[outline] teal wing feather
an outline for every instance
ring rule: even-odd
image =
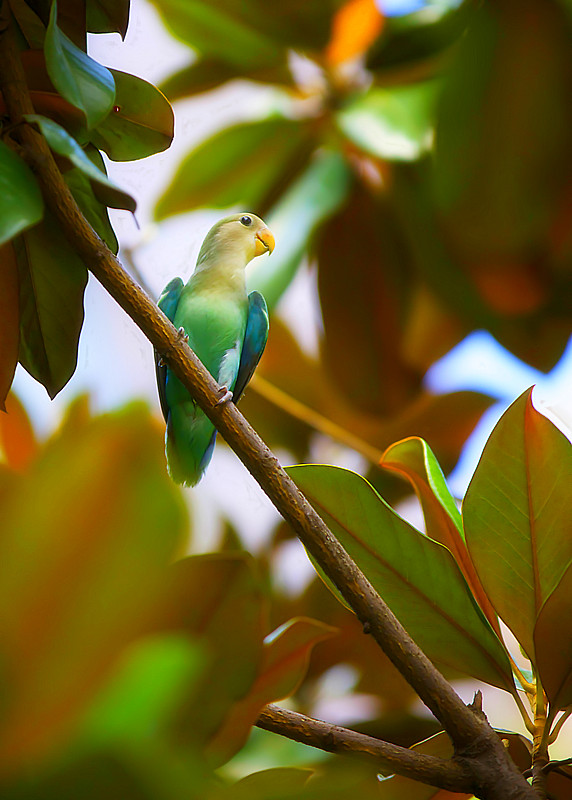
[[[258,291],[254,291],[249,294],[249,308],[247,322],[237,377],[233,392],[233,399],[235,403],[239,401],[259,362],[265,348],[268,337],[269,327],[269,320],[266,302],[263,296]]]
[[[170,281],[164,289],[158,301],[158,306],[172,323],[173,323],[184,284],[181,278],[177,277]],[[169,408],[166,397],[167,367],[161,363],[161,357],[155,350],[155,364],[157,383],[159,396],[162,412],[166,422],[168,421],[169,412]]]

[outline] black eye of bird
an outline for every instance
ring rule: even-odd
[[[245,215],[241,217],[240,221],[243,225],[248,226],[252,225],[252,221],[251,217]]]

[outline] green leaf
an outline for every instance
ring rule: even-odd
[[[351,183],[349,166],[338,151],[325,151],[318,154],[302,175],[296,179],[272,209],[267,220],[275,236],[277,245],[269,263],[255,262],[248,274],[248,284],[262,292],[270,309],[274,308],[293,278],[316,231],[322,223],[335,213],[346,197]]]
[[[2,266],[0,272],[0,341],[2,345],[0,349],[0,411],[6,411],[6,399],[11,386],[18,361],[20,316],[19,311],[19,280],[17,264],[13,247],[8,243],[0,247],[0,262]]]
[[[174,214],[205,207],[222,208],[239,205],[245,208],[256,208],[262,204],[273,183],[285,172],[295,154],[303,145],[308,135],[308,128],[302,123],[277,116],[268,119],[236,125],[219,132],[193,150],[182,163],[171,184],[157,203],[155,215],[158,220]]]
[[[110,71],[91,58],[73,43],[57,26],[57,2],[54,0],[51,11],[49,24],[46,33],[44,49],[48,74],[55,87],[67,101],[84,112],[87,120],[88,127],[94,127],[106,117],[113,105],[115,97],[115,86],[113,77]]]
[[[434,110],[438,85],[436,81],[428,82],[389,88],[372,88],[367,93],[348,103],[337,115],[337,124],[341,131],[355,144],[371,155],[387,160],[410,161],[418,158],[431,147]]]
[[[170,146],[174,132],[174,116],[172,107],[163,94],[154,86],[141,78],[115,70],[110,70],[115,81],[116,89],[115,106],[91,134],[91,142],[115,161],[124,161],[141,159],[165,150]]]
[[[154,0],[154,3],[161,13],[166,26],[176,37],[199,51],[203,55],[213,56],[243,69],[247,69],[264,64],[272,64],[285,59],[285,50],[277,46],[275,42],[257,29],[255,14],[249,20],[237,8],[236,3],[227,4],[227,8],[219,3],[215,6],[206,0]]]
[[[75,371],[79,336],[83,320],[83,295],[87,279],[87,271],[83,263],[64,237],[55,219],[46,211],[43,222],[25,232],[13,242],[18,264],[20,280],[20,361],[26,370],[45,387],[52,398],[62,389]]]
[[[97,198],[88,177],[82,170],[75,168],[65,173],[64,178],[82,212],[92,227],[113,253],[117,254],[119,248],[117,239],[110,222],[106,206]]]
[[[271,66],[254,68],[246,71],[216,58],[206,58],[199,60],[172,75],[161,85],[161,89],[171,101],[184,97],[195,96],[219,87],[232,80],[245,79],[255,82],[292,86],[292,75],[286,62]]]
[[[3,691],[3,712],[0,727],[0,771],[32,761],[60,741],[106,680],[127,645],[140,636],[153,631],[157,623],[157,611],[164,593],[167,567],[181,544],[187,516],[182,496],[169,479],[164,468],[160,432],[142,404],[92,420],[81,402],[11,492],[2,509],[2,536],[0,542],[0,603],[11,611],[0,618],[0,632]]]
[[[572,564],[569,564],[560,581],[543,605],[538,616],[534,631],[534,639],[537,667],[542,685],[552,705],[562,709],[572,704],[572,628],[570,624],[572,617]]]
[[[297,466],[288,468],[288,472],[344,547],[427,656],[442,665],[513,692],[514,686],[506,652],[478,606],[450,552],[444,547],[415,530],[390,508],[367,481],[357,474],[344,469],[328,466]]]
[[[114,207],[128,208],[133,212],[136,208],[136,201],[112,182],[107,176],[100,155],[97,160],[101,167],[97,166],[77,142],[65,129],[49,118],[34,114],[24,115],[28,122],[36,123],[49,144],[50,148],[60,155],[67,158],[91,180],[95,181],[112,190],[109,195],[121,196],[123,202],[128,204]]]
[[[0,140],[0,244],[9,240],[25,229],[31,227],[41,220],[43,213],[43,200],[35,178],[25,162]]]
[[[101,33],[118,32],[124,40],[127,31],[129,18],[130,4],[130,0],[87,0],[86,9],[86,13],[87,31],[93,33]]]
[[[312,770],[293,767],[276,767],[249,774],[244,778],[221,791],[220,796],[218,794],[211,800],[284,800],[298,796],[312,774]]]
[[[503,415],[489,438],[464,500],[463,515],[467,545],[483,585],[499,615],[513,632],[531,660],[535,660],[533,633],[538,613],[562,578],[572,560],[572,542],[569,525],[572,514],[572,446],[563,434],[545,417],[534,409],[530,389],[515,401]]]
[[[423,511],[427,533],[431,538],[447,547],[453,555],[477,601],[495,632],[500,636],[500,630],[497,616],[483,588],[470,557],[465,542],[461,515],[450,492],[441,468],[430,447],[424,440],[418,437],[410,437],[390,446],[384,453],[379,466],[395,471],[410,481],[420,501]]]

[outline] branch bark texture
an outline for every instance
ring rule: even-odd
[[[91,272],[138,326],[213,423],[350,605],[364,626],[444,727],[454,743],[457,762],[468,777],[475,795],[492,800],[523,800],[537,797],[506,754],[494,731],[466,705],[415,643],[280,465],[273,454],[232,403],[216,407],[218,385],[165,316],[123,269],[119,261],[96,234],[82,214],[63,179],[44,138],[22,119],[25,114],[34,112],[14,36],[11,30],[8,3],[4,0],[0,22],[0,86],[19,149],[36,175],[46,203],[69,241]]]

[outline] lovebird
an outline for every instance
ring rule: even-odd
[[[264,350],[268,338],[269,324],[266,302],[259,292],[246,293],[245,268],[254,257],[273,252],[275,242],[271,232],[262,219],[251,213],[241,213],[229,216],[217,222],[208,233],[201,247],[194,272],[185,286],[179,277],[173,279],[162,292],[158,305],[184,337],[188,337],[188,344],[221,387],[221,403],[231,400],[237,403],[251,378]],[[161,406],[166,423],[166,455],[169,474],[178,483],[193,487],[200,480],[212,457],[217,431],[178,379],[155,352],[157,381]]]

